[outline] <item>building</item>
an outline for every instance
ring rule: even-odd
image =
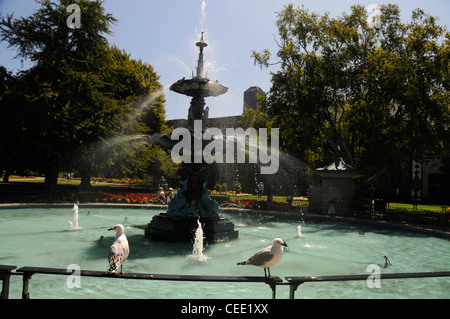
[[[442,203],[442,200],[448,200],[449,188],[448,182],[444,173],[445,166],[439,157],[435,157],[431,158],[426,158],[423,162],[412,161],[412,178],[411,197],[417,201],[422,201]]]
[[[245,109],[250,108],[256,110],[260,109],[259,108],[259,104],[257,101],[257,95],[262,95],[266,93],[260,88],[256,86],[249,87],[244,93],[243,108],[243,112],[245,112]]]
[[[323,167],[315,169],[314,173],[321,177],[321,182],[312,189],[310,190],[309,207],[311,211],[324,214],[329,212],[330,206],[333,205],[333,214],[344,215],[351,215],[353,210],[357,195],[357,187],[358,189],[357,179],[362,176],[358,171],[344,162],[342,158],[338,158],[333,162]]]

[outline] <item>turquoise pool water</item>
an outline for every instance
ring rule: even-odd
[[[320,223],[283,220],[268,216],[250,216],[246,213],[224,214],[239,231],[239,239],[205,246],[204,254],[207,258],[200,260],[191,257],[192,244],[150,242],[144,236],[144,229],[134,226],[147,224],[161,210],[153,209],[87,208],[79,207],[79,230],[72,230],[69,221],[73,221],[73,210],[69,208],[46,208],[0,209],[0,264],[64,268],[71,264],[78,264],[82,270],[108,270],[108,249],[115,235],[106,229],[118,223],[123,223],[130,245],[130,254],[123,271],[137,273],[211,275],[234,275],[263,276],[263,269],[251,266],[236,266],[237,262],[244,261],[255,252],[271,244],[273,238],[280,237],[288,243],[289,247],[280,263],[271,268],[271,273],[282,278],[289,276],[361,274],[368,273],[367,267],[372,264],[384,264],[383,256],[387,255],[392,263],[391,267],[381,269],[381,273],[447,271],[450,267],[450,241],[416,233],[326,220]],[[29,289],[31,298],[225,298],[235,299],[256,298],[271,298],[271,290],[267,285],[238,283],[206,283],[128,280],[81,277],[80,288],[68,288],[67,277],[35,274],[31,279]],[[368,288],[365,281],[347,282],[305,283],[298,288],[295,298],[450,298],[450,277],[440,278],[381,280],[381,288]],[[12,276],[9,298],[21,298],[22,280],[21,276]],[[289,293],[288,286],[280,286],[277,290],[277,298],[287,298]],[[297,228],[300,224],[302,236],[298,237]],[[104,236],[103,243],[98,245],[99,236]]]

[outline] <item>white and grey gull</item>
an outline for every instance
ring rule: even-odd
[[[272,243],[272,245],[265,248],[256,253],[246,261],[238,263],[236,265],[252,265],[264,268],[265,277],[267,277],[266,268],[270,278],[271,276],[270,271],[270,267],[278,263],[281,259],[284,253],[283,246],[287,246],[286,242],[279,238],[275,238]]]
[[[107,230],[112,230],[116,231],[115,239],[111,246],[110,246],[108,258],[110,266],[106,273],[115,273],[120,265],[120,273],[122,273],[122,268],[124,263],[128,257],[129,253],[129,244],[126,236],[124,233],[124,228],[122,224],[118,224],[113,227]]]

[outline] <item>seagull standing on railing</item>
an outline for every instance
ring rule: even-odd
[[[264,268],[265,277],[267,278],[266,268],[271,279],[270,267],[274,265],[280,261],[284,253],[282,246],[287,247],[287,243],[278,237],[273,240],[272,246],[267,247],[263,249],[256,253],[246,261],[238,263],[236,265],[252,265]]]
[[[124,228],[122,224],[118,224],[113,227],[107,230],[112,230],[116,231],[115,239],[111,246],[109,250],[109,254],[108,258],[110,267],[107,271],[107,273],[115,273],[120,265],[121,270],[120,273],[122,273],[122,267],[129,254],[129,244],[126,236],[124,233]]]

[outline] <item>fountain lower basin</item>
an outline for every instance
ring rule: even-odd
[[[381,269],[381,273],[447,271],[450,263],[450,241],[421,234],[366,225],[339,222],[327,219],[319,223],[307,220],[303,223],[297,220],[285,220],[271,216],[241,212],[222,215],[234,223],[239,232],[239,239],[204,245],[203,255],[207,258],[192,258],[194,242],[167,242],[148,240],[143,234],[144,226],[152,216],[160,214],[159,209],[85,208],[81,203],[79,210],[80,231],[71,230],[67,222],[73,215],[72,207],[56,208],[0,209],[0,256],[2,264],[57,268],[63,268],[76,263],[81,269],[104,271],[108,268],[107,253],[114,236],[106,229],[118,223],[123,223],[130,245],[130,255],[124,266],[124,271],[132,273],[177,274],[190,275],[263,276],[263,269],[251,266],[236,266],[236,262],[245,260],[255,252],[271,244],[273,238],[280,237],[287,241],[289,246],[280,262],[271,269],[271,273],[281,278],[288,276],[316,276],[362,274],[370,264],[384,264],[384,255],[388,256],[392,266]],[[187,298],[197,299],[210,298],[228,299],[271,298],[271,289],[262,289],[260,284],[235,284],[124,280],[110,281],[106,278],[81,278],[81,288],[68,289],[65,276],[35,275],[30,282],[29,290],[33,298]],[[450,280],[446,278],[383,280],[380,289],[369,289],[364,282],[347,282],[304,284],[296,294],[296,298],[448,298],[450,291]],[[10,298],[21,298],[22,280],[20,276],[12,276]],[[289,298],[288,289],[277,289],[277,298]],[[301,238],[297,231],[301,223]]]

